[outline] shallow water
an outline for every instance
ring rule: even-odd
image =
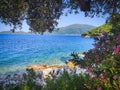
[[[94,47],[92,45],[94,41],[92,38],[82,38],[79,36],[73,36],[55,35],[44,35],[24,34],[0,34],[0,74],[15,72],[22,70],[26,68],[26,66],[33,64],[44,64],[55,65],[53,64],[63,65],[65,61],[71,58],[70,56],[71,52],[83,52],[88,50]]]

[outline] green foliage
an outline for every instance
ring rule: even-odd
[[[91,76],[88,74],[84,74],[86,73],[82,74],[82,73],[78,75],[76,74],[71,74],[71,75],[66,72],[64,72],[60,77],[52,78],[47,78],[46,80],[47,84],[44,88],[44,90],[89,90],[89,88],[90,87],[92,87],[92,83],[94,82],[91,81],[87,81],[89,80]],[[88,85],[90,85],[91,82],[91,86]],[[90,86],[88,87],[86,86]]]
[[[120,88],[120,32],[115,29],[117,29],[119,28],[114,29],[116,30],[117,33],[113,33],[113,35],[112,36],[106,33],[107,32],[102,33],[102,35],[100,36],[96,36],[95,39],[96,41],[94,45],[95,47],[87,52],[83,53],[85,54],[85,57],[83,59],[86,65],[85,68],[87,68],[88,73],[93,74],[91,75],[95,75],[94,76],[95,83],[93,84],[97,83],[103,90],[119,90]],[[79,62],[78,65],[81,65],[81,67],[85,67],[84,66],[83,64]],[[118,26],[120,25],[116,25],[116,27]],[[97,87],[97,86],[98,85],[94,86]]]
[[[120,14],[118,13],[114,13],[111,18],[110,22],[112,25],[111,33],[114,33],[112,34],[117,35],[120,31]]]
[[[112,25],[110,23],[106,23],[108,24],[105,24],[96,28],[93,29],[83,34],[86,34],[90,36],[93,36],[102,35],[103,32],[110,32],[111,28],[112,30]]]
[[[26,3],[25,4],[24,0],[16,0],[18,1],[14,0],[0,0],[0,22],[1,22],[7,25],[13,25],[14,26],[13,31],[14,33],[14,29],[18,28],[19,26],[21,29],[22,23],[22,21],[25,17]]]
[[[30,26],[30,30],[34,32],[42,33],[46,31],[50,31],[49,32],[53,31],[55,27],[56,27],[58,23],[58,19],[59,19],[61,15],[65,14],[69,14],[74,13],[76,14],[80,12],[80,11],[84,11],[85,12],[85,16],[93,17],[95,16],[99,16],[107,14],[110,16],[108,17],[114,17],[112,16],[116,13],[120,14],[120,9],[119,11],[120,5],[120,1],[118,0],[82,0],[16,0],[0,0],[0,22],[4,23],[5,24],[13,25],[14,27],[14,29],[12,29],[13,33],[17,26],[21,27],[22,25],[22,20],[26,20],[28,25]],[[64,9],[66,9],[66,13],[65,11]]]
[[[80,53],[73,52],[73,54],[72,52],[70,56],[74,57],[72,58],[75,59],[79,59],[79,55],[78,54]]]
[[[82,64],[82,67],[85,67],[86,65],[85,61],[81,58],[80,59],[79,53],[73,52],[73,54],[72,52],[70,56],[72,56],[72,59],[69,61],[71,61],[76,65],[80,65],[81,66]]]

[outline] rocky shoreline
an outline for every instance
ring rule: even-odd
[[[86,70],[87,69],[82,69],[78,66],[75,66],[71,61],[67,61],[66,64],[67,65],[61,66],[57,65],[51,66],[44,64],[32,65],[27,67],[28,70],[33,69],[31,70],[35,71],[36,75],[35,82],[37,85],[45,85],[45,78],[49,77],[48,76],[52,77],[50,76],[59,77],[65,70],[68,74],[72,74],[74,72],[76,74],[84,73]],[[23,77],[23,74],[15,74],[11,75],[4,75],[0,76],[0,86],[4,87],[8,87],[10,85],[15,84],[19,84],[21,81]],[[24,73],[28,74],[27,72]]]

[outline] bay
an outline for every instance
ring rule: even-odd
[[[66,60],[73,58],[69,55],[73,52],[83,52],[88,50],[92,48],[93,48],[93,46],[94,40],[91,38],[83,38],[79,36],[58,35],[49,35],[23,34],[0,34],[0,74],[10,73],[15,72],[19,72],[17,71],[23,70],[28,66],[34,64],[41,64],[58,65],[64,65]]]

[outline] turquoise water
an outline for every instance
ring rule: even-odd
[[[88,50],[92,48],[93,48],[93,39],[89,38],[82,38],[79,36],[71,36],[53,35],[32,35],[14,34],[1,34],[0,37],[0,74],[15,72],[20,71],[18,70],[23,70],[27,67],[26,66],[34,64],[46,64],[53,65],[55,64],[62,65],[66,62],[64,61],[67,60],[71,58],[70,56],[71,52],[83,52]]]

